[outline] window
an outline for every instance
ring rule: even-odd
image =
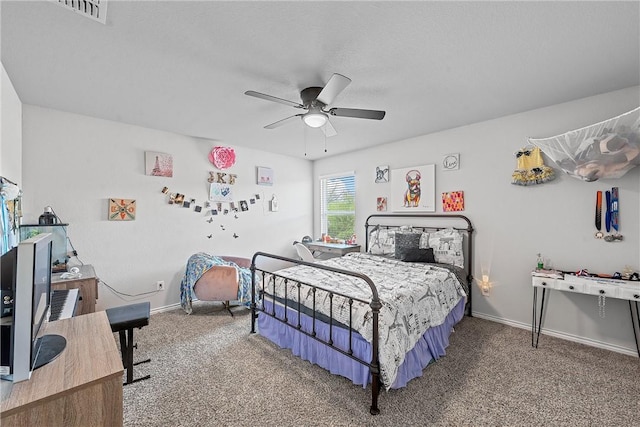
[[[320,204],[321,232],[327,234],[333,238],[344,239],[349,239],[355,232],[355,174],[352,172],[342,174],[320,177]]]

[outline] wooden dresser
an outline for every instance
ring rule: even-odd
[[[56,334],[64,336],[67,341],[66,348],[55,360],[33,372],[30,380],[14,383],[7,381],[1,381],[1,390],[2,394],[0,420],[3,427],[14,426],[76,426],[80,427],[95,426],[123,426],[123,364],[105,311],[98,312],[48,323],[44,327],[43,334]]]
[[[54,273],[52,276],[52,290],[79,289],[79,300],[77,305],[76,316],[95,312],[96,301],[98,297],[98,281],[93,266],[89,265],[78,266],[81,277],[64,279],[60,278],[63,273]]]

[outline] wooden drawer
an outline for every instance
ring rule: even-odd
[[[343,251],[342,249],[329,247],[326,247],[322,249],[322,252],[328,253],[341,255]]]
[[[568,283],[563,280],[558,280],[556,283],[556,289],[564,291],[582,293],[586,292],[585,291],[585,286],[587,286],[583,283],[572,283],[570,282]]]
[[[633,301],[640,301],[640,283],[638,286],[632,287],[628,286],[623,288],[619,288],[618,293],[619,291],[619,297],[625,299]]]
[[[532,280],[532,285],[535,287],[539,287],[552,289],[556,289],[556,284],[557,280],[552,278],[540,277],[533,277]]]
[[[585,291],[585,293],[589,294],[605,296],[605,297],[618,298],[618,294],[619,288],[615,285],[595,282],[587,284]]]

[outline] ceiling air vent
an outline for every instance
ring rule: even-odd
[[[50,0],[61,6],[74,11],[86,17],[99,22],[105,25],[106,18],[107,0]]]

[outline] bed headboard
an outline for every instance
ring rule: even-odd
[[[423,232],[434,232],[451,228],[460,232],[463,237],[464,272],[466,276],[469,290],[468,303],[468,315],[471,315],[471,299],[473,280],[472,270],[473,266],[473,233],[474,229],[469,218],[463,215],[455,214],[373,214],[368,217],[365,222],[365,251],[369,251],[371,232],[377,229],[395,230],[399,231],[406,227]]]

